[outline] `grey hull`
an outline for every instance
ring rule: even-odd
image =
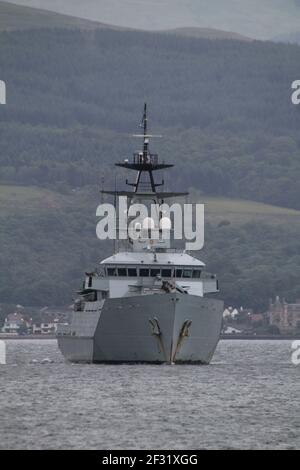
[[[107,299],[99,312],[76,312],[69,334],[57,336],[59,347],[66,359],[72,362],[105,363],[196,363],[207,364],[211,361],[219,339],[222,321],[223,305],[222,301],[183,294],[158,294],[152,295]]]

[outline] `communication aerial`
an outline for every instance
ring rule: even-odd
[[[147,105],[145,102],[143,116],[139,127],[143,128],[143,134],[134,134],[133,137],[143,138],[143,149],[139,152],[135,152],[133,156],[133,160],[125,159],[123,162],[115,164],[116,166],[131,170],[138,171],[135,183],[129,183],[126,179],[126,184],[134,188],[134,191],[103,191],[103,193],[108,194],[122,196],[126,196],[130,199],[134,196],[148,197],[163,200],[167,198],[179,197],[188,195],[187,191],[183,193],[173,192],[157,192],[157,188],[164,185],[164,181],[157,183],[154,181],[153,172],[158,170],[162,170],[173,167],[174,165],[159,161],[158,155],[150,152],[149,145],[151,137],[163,137],[160,135],[153,135],[148,133],[148,126]],[[149,182],[147,183],[141,181],[142,173],[148,173],[149,177]]]

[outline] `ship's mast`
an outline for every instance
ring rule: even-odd
[[[144,158],[146,158],[148,154],[149,141],[147,137],[147,127],[148,123],[147,112],[147,103],[145,103],[144,106],[144,112],[142,121],[141,126],[144,130]]]
[[[143,151],[133,153],[133,160],[126,159],[120,163],[116,163],[116,166],[131,170],[137,171],[136,181],[132,184],[126,180],[126,184],[134,188],[133,191],[103,191],[103,193],[107,194],[123,196],[127,196],[130,200],[134,197],[155,199],[158,200],[163,200],[167,198],[186,196],[189,193],[167,192],[158,192],[157,188],[164,185],[164,180],[160,183],[156,183],[152,172],[171,168],[175,165],[169,164],[159,161],[158,155],[150,152],[149,145],[149,141],[151,137],[162,137],[149,134],[148,131],[148,124],[147,105],[145,102],[143,116],[140,125],[143,129],[143,134],[134,135],[134,137],[143,138]],[[143,182],[141,181],[143,173],[147,173],[149,177],[148,183]]]
[[[102,194],[108,194],[114,196],[116,210],[117,208],[117,197],[123,196],[127,198],[127,212],[133,201],[140,203],[152,200],[158,209],[158,217],[161,221],[162,214],[159,207],[164,203],[165,199],[186,196],[188,192],[173,192],[157,191],[157,188],[164,185],[164,180],[160,183],[156,183],[152,172],[173,167],[175,165],[162,162],[160,162],[158,155],[150,152],[149,141],[150,137],[159,137],[148,134],[148,124],[147,105],[145,102],[142,120],[139,126],[143,129],[143,133],[133,136],[143,139],[143,145],[142,150],[133,154],[133,159],[130,160],[126,158],[123,162],[117,163],[114,165],[130,170],[135,170],[137,174],[135,182],[131,183],[126,180],[127,185],[133,187],[132,191],[124,190],[119,190],[115,187],[115,191],[108,191],[102,190]],[[168,248],[168,241],[160,242],[154,242],[149,238],[148,242],[144,239],[145,246],[148,250],[148,243],[149,241],[152,249],[161,248]],[[128,240],[134,245],[138,252],[141,248],[140,242],[135,242]],[[148,181],[142,178],[144,174],[148,175]],[[118,231],[123,231],[119,227]],[[155,229],[160,231],[160,227]]]

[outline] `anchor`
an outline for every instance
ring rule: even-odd
[[[152,334],[156,336],[160,337],[162,333],[161,332],[159,323],[157,318],[155,316],[154,319],[149,319],[149,322],[152,328]]]
[[[166,360],[168,362],[167,356],[165,350],[165,349],[162,338],[162,334],[159,323],[157,317],[153,317],[155,318],[153,319],[150,318],[149,321],[152,331],[152,335],[156,337],[158,342],[159,347],[159,351],[163,353]]]
[[[177,355],[182,345],[184,339],[190,336],[190,335],[189,331],[192,324],[192,321],[190,320],[185,320],[182,326],[179,334],[175,351],[172,358],[171,357],[171,362],[174,363],[176,359],[176,355]]]

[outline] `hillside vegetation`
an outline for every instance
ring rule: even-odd
[[[73,187],[99,183],[103,176],[109,186],[115,182],[111,163],[130,155],[139,143],[130,136],[137,131],[143,101],[148,100],[150,124],[152,131],[163,134],[164,138],[152,143],[152,149],[159,151],[162,157],[177,164],[172,176],[173,184],[177,188],[195,187],[210,195],[253,200],[270,204],[300,209],[300,108],[291,104],[291,83],[299,76],[300,50],[298,46],[256,42],[214,41],[144,33],[103,30],[88,32],[40,30],[0,34],[1,79],[6,81],[8,104],[0,108],[0,182],[48,186],[52,187],[65,186]]]
[[[188,27],[182,28],[171,29],[163,32],[165,33],[174,34],[180,36],[196,38],[212,39],[213,40],[217,39],[221,40],[224,39],[228,39],[244,41],[252,41],[253,39],[240,34],[228,31],[219,30],[211,28],[199,28]]]
[[[151,131],[165,136],[152,142],[152,150],[160,153],[162,159],[176,163],[176,167],[165,177],[167,189],[191,189],[197,200],[208,201],[205,249],[198,255],[207,262],[208,269],[220,275],[222,294],[227,304],[242,305],[265,310],[270,297],[281,295],[292,301],[300,297],[299,278],[300,254],[298,212],[300,208],[300,109],[292,105],[290,85],[298,77],[300,54],[299,46],[256,42],[206,40],[169,35],[106,30],[78,31],[45,29],[0,33],[1,79],[6,81],[8,105],[0,107],[0,247],[0,298],[2,302],[40,305],[68,303],[79,285],[85,269],[92,269],[101,258],[111,252],[111,244],[101,244],[95,237],[95,209],[99,202],[98,188],[117,186],[121,188],[127,175],[114,169],[113,163],[129,156],[141,143],[130,136],[137,132],[143,103],[148,100]]]
[[[112,253],[112,244],[101,242],[96,238],[95,230],[97,221],[95,214],[100,198],[96,187],[83,189],[64,194],[35,187],[1,186],[0,191],[0,267],[0,298],[3,303],[20,303],[24,305],[55,305],[69,304],[80,286],[84,272],[94,269],[99,261]],[[300,244],[299,240],[300,212],[246,201],[232,201],[225,198],[201,198],[205,203],[206,221],[204,250],[197,255],[206,262],[210,271],[218,273],[222,289],[221,297],[225,299],[227,305],[248,305],[260,310],[267,307],[269,297],[277,293],[291,299],[300,295],[299,277],[300,273]]]

